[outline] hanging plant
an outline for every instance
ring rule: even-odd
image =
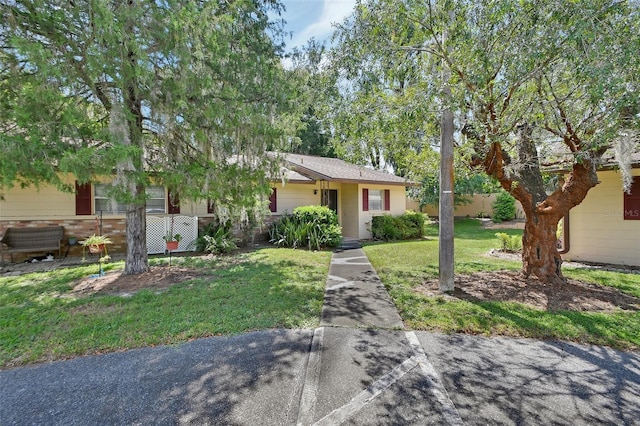
[[[91,254],[99,254],[104,252],[105,254],[101,259],[101,261],[107,261],[110,259],[108,255],[106,245],[113,244],[109,237],[102,235],[96,235],[94,234],[86,239],[82,242],[83,248],[83,260],[85,257],[85,248],[87,248]]]

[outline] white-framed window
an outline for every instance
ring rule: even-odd
[[[166,213],[166,192],[165,187],[161,186],[150,186],[146,188],[146,194],[147,198],[146,203],[146,212],[149,213],[163,214]]]
[[[382,211],[384,206],[384,190],[374,189],[369,189],[368,194],[368,206],[370,211]]]
[[[103,214],[126,214],[126,204],[113,202],[107,195],[109,186],[108,184],[94,184],[94,211],[96,214],[102,211]],[[147,198],[146,203],[146,213],[166,213],[166,189],[162,186],[148,186],[146,189],[146,194]]]
[[[376,189],[362,188],[362,211],[390,211],[391,198],[389,189]]]

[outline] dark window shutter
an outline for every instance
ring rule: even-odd
[[[277,192],[276,188],[272,188],[272,192],[269,198],[269,208],[272,213],[276,213],[277,211]]]
[[[76,180],[75,185],[75,195],[76,215],[92,215],[92,200],[91,185],[90,183],[84,184],[79,184]]]
[[[180,212],[180,202],[179,197],[177,193],[173,193],[170,189],[168,192],[168,213],[171,214],[179,214]]]
[[[385,191],[384,189],[384,210],[386,211],[390,211],[390,190],[386,189]]]
[[[362,193],[362,197],[363,211],[369,211],[369,192],[367,188],[363,188]]]
[[[207,202],[207,213],[211,214],[214,213],[214,206],[212,200],[208,199]]]
[[[624,192],[624,220],[640,220],[640,177],[634,177],[631,187],[631,194]]]

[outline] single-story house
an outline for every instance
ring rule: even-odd
[[[582,261],[611,264],[640,266],[640,153],[636,153],[632,159],[632,169],[633,181],[630,194],[623,191],[620,171],[615,169],[612,162],[607,162],[597,173],[600,183],[590,190],[582,203],[570,210],[563,223],[563,243],[562,258],[567,261]]]
[[[406,186],[413,184],[405,179],[391,174],[348,163],[340,159],[294,154],[282,154],[286,166],[293,174],[286,183],[278,182],[274,184],[270,207],[272,219],[291,212],[295,207],[303,205],[327,205],[337,213],[344,237],[358,239],[367,239],[371,237],[370,226],[372,216],[386,214],[399,215],[406,211]]]
[[[281,154],[283,160],[285,179],[273,179],[272,184],[273,192],[270,199],[270,216],[265,219],[269,223],[303,205],[327,205],[337,212],[345,238],[365,239],[371,236],[369,227],[372,216],[386,213],[393,214],[403,214],[406,205],[405,186],[411,183],[392,174],[351,164],[339,159],[293,154]],[[65,240],[72,236],[82,239],[95,233],[101,233],[110,236],[114,243],[110,248],[110,252],[125,251],[125,217],[123,205],[113,205],[105,195],[106,183],[79,185],[72,175],[66,175],[66,182],[77,187],[75,193],[65,193],[50,185],[42,185],[39,189],[15,187],[4,192],[4,200],[0,200],[0,236],[10,227],[39,227],[62,225],[65,229]],[[180,242],[180,251],[190,250],[197,235],[197,230],[213,220],[215,216],[206,202],[177,201],[164,186],[149,186],[147,190],[147,245],[150,253],[162,252],[164,248],[162,237],[173,220],[174,231],[189,236]],[[71,254],[77,255],[81,253],[81,247],[69,247]]]

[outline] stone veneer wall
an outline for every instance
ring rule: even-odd
[[[63,256],[69,250],[67,255],[72,256],[82,256],[82,246],[78,244],[68,247],[68,237],[75,237],[80,241],[94,234],[99,233],[99,221],[96,229],[96,218],[84,219],[39,220],[30,220],[26,221],[14,220],[8,220],[0,221],[0,235],[3,235],[7,228],[31,228],[53,226],[63,226],[64,230],[63,247],[62,246]],[[102,234],[107,235],[114,243],[108,247],[108,251],[114,253],[124,253],[126,246],[126,239],[125,232],[126,226],[124,217],[119,219],[103,219],[102,224]],[[13,253],[14,261],[19,262],[32,256],[38,252],[32,253]]]

